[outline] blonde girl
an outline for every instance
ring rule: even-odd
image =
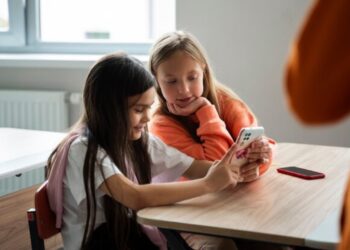
[[[214,161],[220,159],[235,142],[241,128],[258,125],[257,119],[248,106],[232,91],[215,79],[204,50],[196,38],[189,33],[182,31],[177,31],[164,35],[156,41],[151,50],[149,64],[151,73],[155,76],[157,83],[156,89],[159,101],[159,105],[150,123],[150,131],[168,144],[197,159]],[[251,144],[247,156],[249,163],[240,169],[240,181],[247,182],[254,181],[267,170],[271,163],[273,141],[266,138],[262,138]],[[181,235],[192,248],[200,250],[202,245],[210,241],[206,236],[183,233]],[[218,249],[214,244],[213,249]]]
[[[256,126],[258,122],[255,116],[247,105],[233,92],[215,79],[204,50],[194,36],[183,31],[177,31],[163,35],[154,45],[150,54],[150,69],[157,82],[156,88],[160,104],[150,124],[150,131],[159,137],[166,143],[197,159],[216,160],[220,159],[235,141],[242,127]],[[247,168],[241,171],[250,171],[244,181],[253,181],[265,172],[271,163],[272,154],[270,143],[264,138],[252,144],[250,159],[252,164]],[[263,158],[259,158],[262,153]]]

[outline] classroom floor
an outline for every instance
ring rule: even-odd
[[[29,232],[26,211],[30,208],[34,207],[34,194],[39,185],[31,187],[0,197],[0,249],[5,250],[15,249],[20,250],[26,250],[31,249],[30,237]],[[58,248],[62,246],[62,241],[60,236],[55,236],[45,241],[45,248],[49,250]]]

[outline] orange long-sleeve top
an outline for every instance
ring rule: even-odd
[[[294,44],[289,60],[286,73],[286,90],[289,97],[289,103],[292,109],[303,122],[311,124],[332,123],[338,121],[350,114],[350,109],[350,0],[334,0],[330,1],[320,0],[315,3],[305,21],[298,38]],[[344,198],[341,223],[341,238],[338,250],[350,250],[350,179],[349,179]]]
[[[218,91],[218,98],[221,111],[221,118],[214,105],[206,105],[202,107],[191,117],[193,122],[198,126],[196,133],[201,142],[197,142],[183,126],[181,123],[170,117],[157,112],[153,117],[149,125],[150,132],[157,136],[167,144],[174,147],[195,159],[212,161],[221,159],[222,157],[233,143],[239,134],[241,127],[257,126],[257,122],[254,116],[243,102],[231,98],[225,94]],[[266,171],[270,165],[272,158],[269,163],[260,165],[260,175]],[[269,141],[274,144],[273,140]]]

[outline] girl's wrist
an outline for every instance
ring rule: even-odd
[[[203,187],[205,191],[205,193],[210,193],[215,192],[215,190],[210,180],[207,176],[206,176],[202,178],[203,180]]]
[[[204,186],[205,193],[210,193],[215,192],[220,189],[217,186],[213,181],[212,177],[211,177],[207,175],[206,176],[202,178]]]

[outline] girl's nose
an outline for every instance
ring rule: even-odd
[[[189,92],[189,86],[187,82],[185,81],[181,81],[179,85],[178,90],[179,94],[183,94]]]
[[[146,109],[143,116],[143,122],[149,122],[151,118],[151,109]]]

